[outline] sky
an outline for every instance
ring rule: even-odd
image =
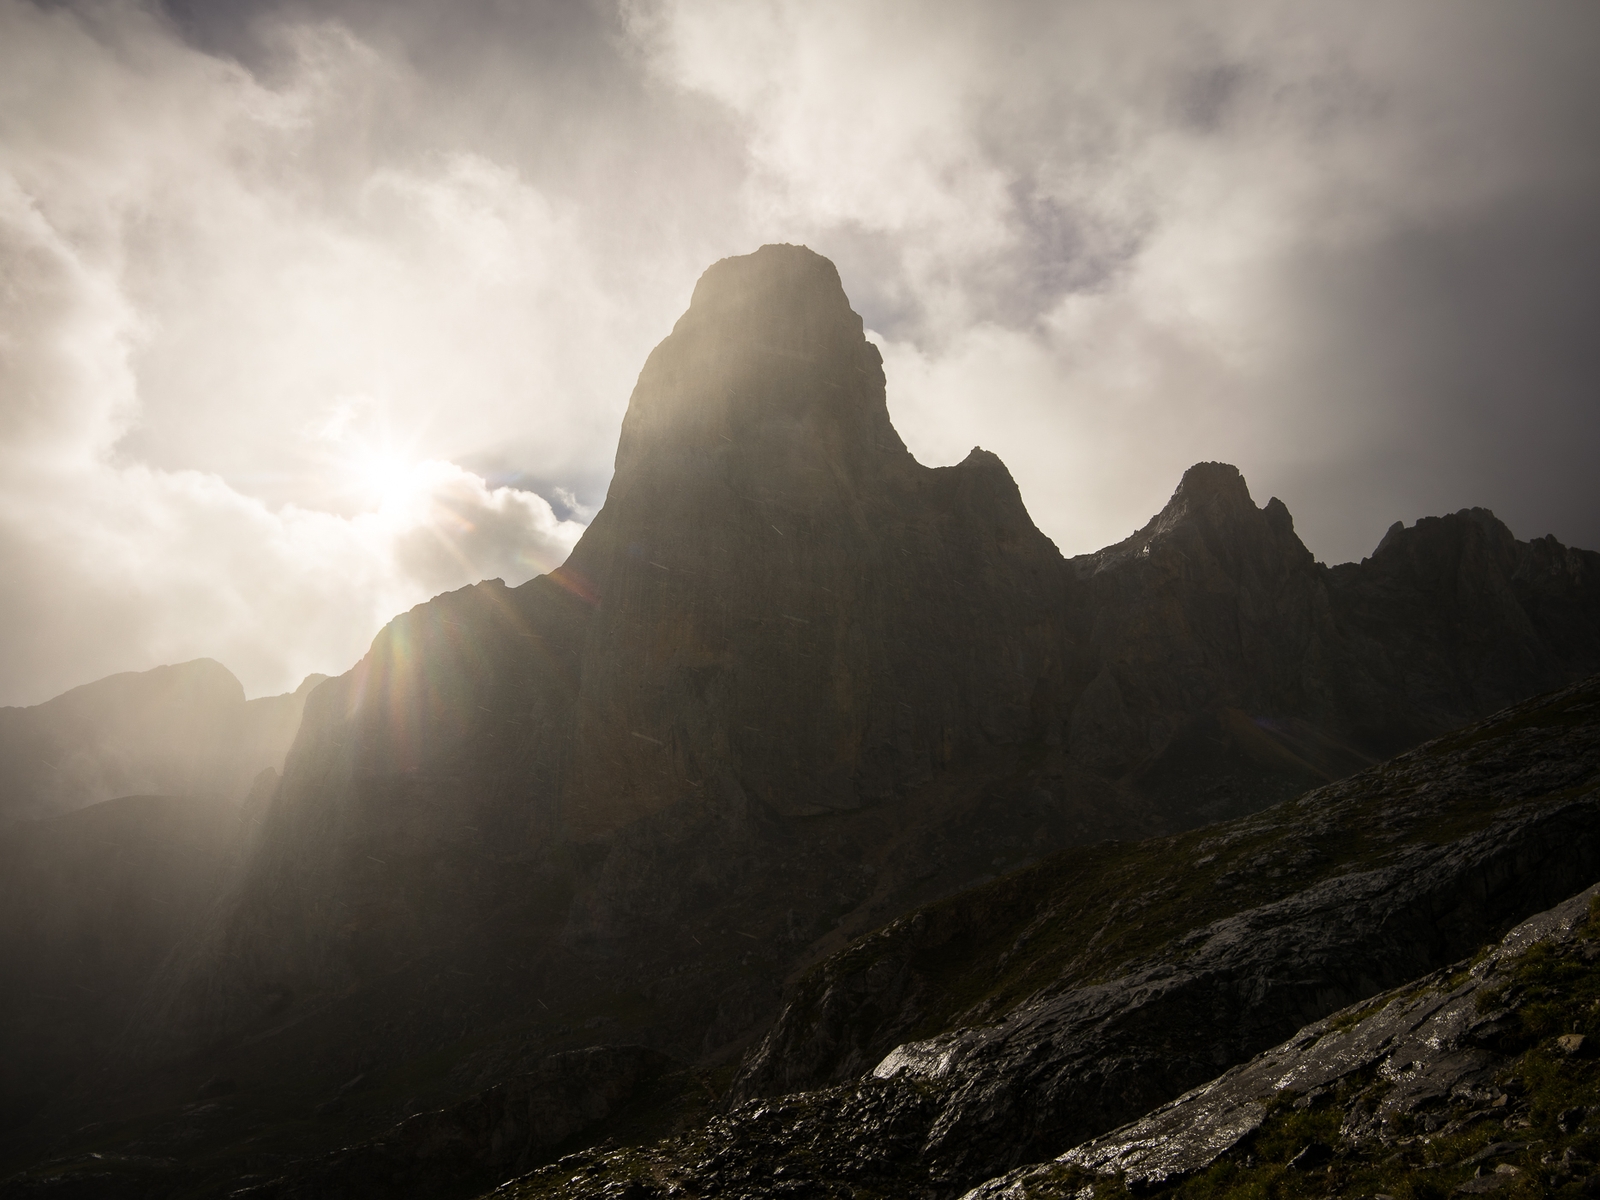
[[[225,662],[255,696],[353,665],[386,619],[438,592],[497,575],[514,585],[559,563],[603,500],[627,395],[649,349],[667,334],[707,265],[769,242],[801,242],[830,257],[885,359],[891,417],[921,462],[945,465],[980,444],[1007,462],[1037,524],[1070,556],[1120,540],[1160,509],[1188,464],[1218,458],[1242,468],[1258,503],[1280,496],[1318,559],[1359,560],[1393,521],[1485,505],[1517,533],[1600,549],[1600,9],[1589,0],[1285,3],[935,3],[728,0],[247,0],[0,0],[0,704],[30,704],[102,675],[206,656]]]

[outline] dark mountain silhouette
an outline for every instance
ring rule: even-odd
[[[1161,835],[1262,809],[1525,697],[1600,670],[1600,554],[1517,539],[1482,509],[1392,530],[1369,560],[1330,569],[1312,560],[1280,501],[1258,509],[1236,468],[1207,462],[1189,470],[1165,510],[1125,543],[1068,561],[1032,523],[1004,464],[981,449],[946,469],[916,464],[888,421],[881,364],[828,261],[800,247],[772,246],[712,266],[671,335],[649,357],[627,410],[607,502],[562,569],[513,589],[495,580],[436,598],[391,621],[356,668],[312,691],[281,781],[262,793],[263,819],[197,930],[130,1000],[125,1055],[93,1093],[61,1089],[39,1102],[17,1154],[66,1122],[175,1105],[209,1076],[236,1079],[239,1090],[208,1130],[138,1134],[150,1154],[180,1135],[216,1149],[266,1137],[280,1156],[377,1135],[407,1110],[439,1108],[594,1044],[640,1044],[686,1065],[676,1113],[726,1087],[739,1059],[777,1016],[785,981],[901,913],[1067,846]]]
[[[1237,469],[1202,463],[1188,471],[1170,503],[1151,523],[1118,545],[1070,561],[1072,632],[1095,676],[1076,694],[1070,716],[1070,758],[1131,783],[1179,823],[1243,812],[1399,751],[1475,717],[1600,668],[1600,554],[1565,547],[1549,537],[1521,543],[1486,509],[1472,509],[1391,529],[1369,559],[1328,569],[1315,561],[1294,534],[1291,515],[1276,498],[1257,510]]]

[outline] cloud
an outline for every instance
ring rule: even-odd
[[[381,623],[413,603],[465,581],[500,576],[517,583],[562,561],[582,526],[557,520],[541,497],[507,488],[487,489],[479,478],[448,464],[425,463],[417,491],[398,512],[387,508],[351,519],[287,506],[274,510],[231,489],[215,476],[132,467],[62,479],[48,502],[24,506],[8,495],[0,519],[0,545],[17,570],[1,599],[8,627],[29,629],[33,637],[6,640],[8,677],[74,681],[103,669],[98,664],[139,666],[206,655],[226,661],[243,680],[265,681],[264,691],[328,665],[351,664]]]
[[[1588,5],[1222,3],[1195,10],[1128,0],[988,4],[663,0],[505,5],[492,0],[245,0],[229,5],[0,1],[0,702],[33,701],[94,676],[207,653],[230,664],[254,695],[350,665],[384,619],[435,592],[493,574],[515,581],[557,562],[603,498],[620,421],[636,373],[711,261],[774,241],[801,241],[832,257],[887,361],[891,414],[924,462],[953,462],[979,443],[1006,459],[1037,522],[1068,554],[1097,548],[1143,523],[1194,460],[1238,462],[1257,496],[1285,498],[1312,550],[1332,562],[1367,552],[1391,521],[1473,504],[1491,505],[1520,533],[1600,545],[1600,478],[1584,455],[1600,438],[1599,374],[1600,212],[1600,20]]]
[[[302,169],[362,78],[392,73],[340,30],[300,31],[301,70],[287,88],[270,92],[241,70],[186,49],[138,9],[101,9],[92,18],[9,5],[0,75],[11,81],[0,182],[0,463],[0,555],[7,564],[0,660],[10,702],[32,702],[99,673],[206,655],[225,660],[255,693],[290,687],[307,672],[348,667],[384,619],[439,591],[496,574],[516,583],[560,563],[582,529],[534,493],[488,483],[438,455],[482,444],[519,391],[592,388],[603,371],[574,375],[573,359],[605,342],[604,303],[570,262],[560,214],[509,170],[460,154],[407,171],[387,164],[351,174]],[[591,410],[547,403],[540,414],[558,454],[580,445]],[[547,316],[564,307],[589,319],[593,341]],[[361,420],[331,421],[361,385]],[[320,184],[343,188],[334,200],[306,194]]]
[[[1470,504],[1493,504],[1523,533],[1600,541],[1600,490],[1569,453],[1574,425],[1598,433],[1577,394],[1592,387],[1600,361],[1560,331],[1597,306],[1588,260],[1600,204],[1594,149],[1600,90],[1584,61],[1600,42],[1600,19],[1584,7],[1461,5],[1212,5],[1202,11],[1139,3],[964,5],[661,1],[630,8],[631,27],[663,79],[717,99],[742,119],[753,164],[742,191],[752,217],[839,258],[846,284],[884,344],[894,416],[919,456],[946,463],[980,442],[1008,461],[1038,522],[1070,552],[1092,549],[1140,524],[1188,463],[1211,456],[1240,463],[1259,492],[1283,494],[1315,549],[1333,561],[1365,553],[1391,519]],[[1498,264],[1519,290],[1520,315],[1506,313],[1479,245],[1526,248]],[[1558,211],[1568,260],[1529,243]],[[1484,371],[1528,385],[1487,396]],[[1451,289],[1438,273],[1472,264],[1470,285]]]

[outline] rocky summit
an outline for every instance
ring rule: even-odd
[[[1279,500],[1258,507],[1235,467],[1197,464],[1153,521],[1118,546],[1067,560],[1034,525],[1004,464],[980,448],[950,468],[917,464],[889,421],[882,364],[829,261],[800,246],[770,246],[710,267],[672,333],[650,354],[629,402],[607,501],[563,567],[514,589],[494,580],[436,598],[392,620],[354,669],[311,690],[281,777],[264,776],[181,935],[60,1036],[106,1047],[66,1070],[6,1083],[8,1192],[71,1184],[86,1195],[310,1194],[391,1189],[425,1176],[434,1194],[464,1194],[607,1138],[635,1143],[735,1119],[724,1107],[845,1087],[840,1104],[924,1166],[917,1186],[947,1192],[1130,1118],[1349,999],[1431,968],[1589,881],[1587,827],[1574,815],[1491,828],[1472,799],[1345,802],[1343,791],[1399,753],[1600,670],[1600,554],[1515,537],[1478,508],[1391,529],[1368,560],[1331,568],[1315,562]],[[1455,894],[1460,869],[1499,879],[1468,918],[1398,925],[1391,953],[1365,956],[1327,930],[1317,982],[1279,1010],[1216,997],[1216,978],[1268,978],[1316,911],[1349,912],[1351,927]],[[1197,919],[1258,921],[1200,943],[1192,964],[1141,984],[1171,1004],[1124,1013],[1090,970],[1131,970],[1129,914],[1175,903]],[[1033,962],[1056,1004],[1024,1008],[940,972],[1007,972]],[[1063,1030],[1158,1025],[1184,1053],[1115,1050]],[[1053,1032],[1047,1116],[1033,1117],[1032,1035],[1009,1042],[1006,1026]],[[1392,822],[1414,858],[1344,878]],[[1505,743],[1509,772],[1566,749]],[[931,1063],[983,1104],[955,1108]],[[1041,967],[1026,948],[1048,944],[1080,957]],[[1182,883],[1171,859],[1189,853],[1205,871]],[[1196,1036],[1215,1008],[1229,1032]],[[1526,877],[1541,854],[1564,866]],[[894,1051],[898,1068],[861,1084]],[[538,1117],[566,1104],[585,1119]]]

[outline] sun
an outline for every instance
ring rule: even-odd
[[[398,453],[380,448],[363,448],[351,457],[349,468],[353,485],[365,498],[383,508],[404,502],[416,492],[419,483],[417,465]]]
[[[319,463],[325,480],[344,505],[354,501],[363,508],[383,510],[406,506],[428,488],[427,465],[416,456],[416,433],[404,437],[394,427],[386,405],[370,395],[358,394],[340,397],[317,423],[306,430],[314,459]]]

